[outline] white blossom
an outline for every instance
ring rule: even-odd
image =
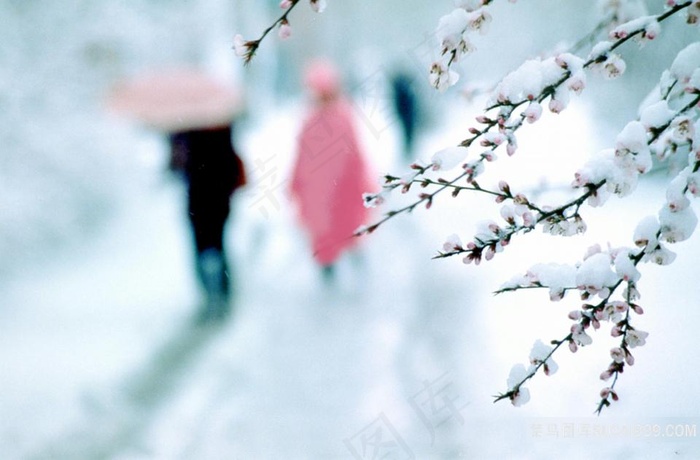
[[[636,267],[630,257],[629,250],[621,250],[616,256],[614,260],[615,271],[619,278],[628,282],[635,282],[642,276]]]
[[[459,165],[465,160],[468,153],[467,148],[457,146],[455,147],[448,147],[437,152],[431,157],[431,161],[434,170],[449,170]]]
[[[611,54],[602,65],[602,71],[605,78],[610,79],[614,79],[620,76],[625,72],[626,68],[626,63],[620,56],[616,54]]]
[[[592,338],[586,333],[584,329],[581,325],[577,323],[571,327],[572,338],[578,345],[582,346],[586,346],[592,344]]]
[[[446,238],[446,240],[443,246],[443,251],[450,252],[461,249],[463,246],[460,237],[456,234],[452,234]]]
[[[310,5],[314,12],[321,13],[326,9],[327,5],[326,0],[310,0]]]
[[[235,54],[239,57],[245,57],[249,50],[248,46],[246,41],[241,34],[235,34],[233,41],[233,47]]]
[[[659,243],[657,248],[654,249],[650,252],[646,253],[643,260],[652,262],[658,265],[664,266],[673,263],[677,255]]]
[[[542,112],[542,108],[540,104],[533,100],[523,112],[523,114],[529,123],[533,123],[540,119]]]
[[[690,205],[690,201],[686,195],[686,189],[688,186],[688,177],[690,172],[688,168],[680,172],[669,184],[666,190],[666,205],[670,211],[675,212],[680,211],[686,208]]]
[[[459,75],[440,62],[434,62],[431,68],[429,76],[429,81],[431,86],[442,92],[459,81]]]
[[[517,364],[512,367],[507,380],[507,386],[509,390],[513,389],[524,381],[531,373],[531,371],[525,368],[524,364]]]
[[[464,39],[464,33],[468,25],[469,19],[469,13],[461,8],[454,8],[449,14],[445,15],[440,18],[436,32],[436,38],[440,41],[443,53],[446,53],[455,50]]]
[[[530,394],[528,389],[524,387],[520,387],[513,395],[511,398],[511,402],[515,407],[519,407],[529,402],[530,398]]]
[[[284,21],[280,23],[280,24],[278,32],[279,37],[284,40],[289,38],[292,34],[292,30],[290,24],[286,21]]]
[[[469,13],[468,24],[468,28],[473,31],[477,31],[483,35],[487,33],[490,24],[492,20],[492,18],[487,9],[488,8],[482,8],[480,9]]]
[[[625,360],[625,352],[622,348],[618,347],[617,347],[610,349],[610,355],[614,362],[619,363],[623,363]]]
[[[545,374],[550,375],[555,374],[558,369],[558,366],[551,357],[547,358],[552,351],[552,347],[544,344],[541,340],[537,340],[534,344],[530,354],[530,362],[534,367],[540,363],[544,362]]]
[[[692,208],[688,207],[674,212],[668,206],[664,206],[659,212],[659,220],[660,224],[661,238],[669,243],[673,243],[683,241],[689,238],[696,228],[698,220],[696,215]]]
[[[660,225],[657,218],[654,216],[647,216],[638,223],[635,229],[633,239],[636,246],[641,247],[646,245],[653,246],[657,243],[657,235],[660,229]]]
[[[631,329],[626,332],[625,342],[630,348],[634,348],[638,346],[642,346],[646,344],[646,339],[649,334],[641,330]]]

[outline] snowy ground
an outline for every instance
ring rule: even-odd
[[[700,315],[695,263],[700,255],[698,243],[686,243],[676,265],[668,269],[645,268],[642,289],[646,310],[643,329],[651,332],[647,346],[637,353],[637,364],[624,375],[619,387],[622,400],[598,418],[592,416],[601,383],[597,377],[608,361],[605,344],[558,357],[560,370],[554,377],[538,377],[530,386],[532,402],[517,410],[505,402],[493,405],[491,396],[503,390],[511,364],[525,361],[534,340],[558,338],[567,332],[569,306],[550,304],[536,294],[492,297],[489,293],[514,274],[526,269],[533,257],[578,259],[583,252],[567,250],[562,243],[533,234],[492,262],[475,270],[455,260],[430,261],[446,235],[457,231],[467,238],[478,216],[455,214],[456,203],[440,200],[428,215],[399,218],[367,239],[358,253],[341,261],[338,286],[322,287],[306,246],[284,201],[262,208],[258,187],[239,197],[228,235],[236,285],[235,314],[224,326],[201,329],[191,325],[199,297],[192,278],[182,190],[178,182],[157,180],[155,167],[151,179],[141,175],[123,189],[123,204],[110,229],[71,252],[16,276],[2,285],[0,317],[0,360],[3,369],[0,408],[0,459],[356,459],[385,458],[398,459],[699,458],[700,435],[680,437],[654,436],[653,428],[700,426],[700,384],[696,370],[700,365],[694,335]],[[628,244],[633,215],[654,213],[661,202],[652,195],[657,186],[650,183],[636,205],[592,214],[590,242]],[[247,155],[264,145],[283,178],[289,161],[294,108],[241,140]],[[374,143],[367,135],[368,150],[393,145],[390,133]],[[594,222],[607,223],[615,215],[614,229],[596,233]],[[394,158],[375,158],[379,170],[394,166]],[[263,174],[248,156],[253,174]],[[571,133],[563,132],[561,142],[571,141]]]

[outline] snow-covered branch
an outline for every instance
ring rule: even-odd
[[[522,127],[539,122],[545,109],[556,114],[568,109],[572,95],[579,95],[586,87],[588,77],[619,78],[628,66],[620,52],[629,41],[645,44],[658,38],[667,19],[685,14],[685,22],[695,28],[700,22],[700,0],[679,1],[666,0],[664,12],[650,16],[640,2],[612,0],[603,2],[605,17],[567,52],[527,60],[494,86],[490,97],[467,137],[457,144],[434,153],[427,164],[415,162],[406,174],[386,174],[381,192],[363,195],[366,207],[381,206],[397,190],[405,194],[420,189],[407,205],[388,211],[376,221],[355,230],[356,236],[372,233],[388,221],[421,207],[432,208],[438,196],[448,192],[455,198],[467,192],[491,197],[499,207],[503,223],[482,221],[474,236],[464,245],[457,234],[449,237],[435,259],[461,255],[465,264],[491,260],[515,239],[538,228],[554,236],[570,236],[586,232],[585,207],[603,207],[611,196],[626,198],[634,194],[640,177],[671,158],[680,158],[686,163],[667,185],[665,205],[654,215],[640,220],[633,235],[633,247],[591,247],[580,261],[572,265],[536,263],[524,275],[513,278],[495,292],[499,294],[527,289],[549,289],[549,301],[559,301],[575,290],[584,304],[570,313],[571,329],[549,345],[537,340],[531,352],[529,368],[519,363],[510,373],[507,390],[495,397],[496,401],[507,399],[517,406],[528,401],[529,392],[525,384],[541,371],[550,376],[558,369],[553,357],[565,343],[572,353],[592,343],[591,332],[600,329],[603,322],[610,323],[610,335],[620,340],[610,351],[611,362],[599,377],[610,384],[601,390],[597,413],[619,398],[616,385],[626,366],[635,364],[631,349],[645,344],[648,333],[635,328],[633,320],[644,312],[639,303],[640,263],[671,264],[677,255],[666,246],[690,238],[697,226],[697,218],[690,205],[690,198],[700,196],[700,41],[681,49],[670,66],[660,77],[658,86],[639,109],[639,116],[622,127],[611,146],[595,154],[575,172],[571,185],[572,196],[559,204],[542,203],[512,189],[507,180],[501,180],[495,188],[485,187],[480,183],[488,163],[496,162],[504,149],[506,160],[520,151],[517,135]],[[453,68],[474,50],[471,33],[486,34],[492,17],[488,7],[493,0],[456,0],[454,10],[440,19],[435,35],[439,42],[441,59],[431,64],[428,84],[444,92],[460,78]],[[275,27],[283,25],[298,0],[289,1],[286,12],[255,42],[240,42],[237,51],[247,60],[251,59],[261,40]],[[461,169],[448,178],[443,175],[461,165]],[[587,55],[578,55],[585,46],[591,46]],[[606,30],[609,36],[595,43]]]

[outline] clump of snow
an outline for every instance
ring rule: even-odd
[[[694,73],[700,68],[700,42],[696,42],[689,45],[678,53],[670,68],[670,75],[674,78],[684,83],[689,82]]]

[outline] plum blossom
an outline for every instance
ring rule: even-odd
[[[625,360],[625,352],[622,348],[618,347],[617,347],[610,349],[610,355],[614,362],[619,363],[623,363]]]
[[[636,246],[641,247],[648,245],[649,246],[654,246],[657,241],[657,235],[660,229],[660,225],[657,218],[654,216],[647,216],[638,223],[635,229],[633,239]]]
[[[640,279],[641,275],[639,271],[630,257],[629,250],[622,250],[615,256],[614,263],[615,271],[619,278],[627,282],[636,282]]]
[[[523,387],[519,387],[513,394],[510,399],[514,407],[518,407],[522,406],[527,403],[530,399],[530,394],[528,389]]]
[[[638,346],[642,346],[646,344],[646,339],[649,334],[643,331],[634,329],[629,329],[626,333],[625,342],[630,348],[634,348]]]
[[[326,9],[327,5],[326,0],[310,0],[310,5],[313,11],[318,12],[316,13],[321,13]]]
[[[443,251],[448,252],[456,251],[462,249],[463,247],[460,237],[456,234],[451,234],[453,235],[448,236],[443,246]]]
[[[669,184],[666,191],[666,206],[673,212],[677,212],[685,209],[690,205],[690,201],[686,195],[686,191],[688,184],[689,169],[687,168],[680,172]]]
[[[554,92],[550,99],[549,106],[549,110],[553,113],[560,113],[567,108],[570,101],[570,92],[568,87],[559,86]]]
[[[528,123],[533,123],[540,119],[542,112],[542,108],[540,104],[533,100],[523,112],[523,116],[524,116]]]
[[[687,18],[686,22],[689,24],[696,25],[700,23],[700,2],[696,1],[688,7],[687,12]]]
[[[444,64],[439,62],[434,62],[430,70],[429,79],[430,85],[442,93],[448,88],[456,84],[459,79],[459,75],[455,72],[451,70]]]
[[[455,52],[457,55],[472,49],[469,45],[465,34],[470,18],[469,12],[461,8],[455,8],[452,12],[440,18],[436,32],[436,37],[440,42],[443,54]]]
[[[572,339],[579,345],[582,346],[586,346],[592,344],[592,339],[585,331],[582,325],[577,323],[571,326]]]
[[[233,41],[233,47],[235,54],[239,57],[243,57],[247,55],[249,48],[246,41],[241,34],[235,34]]]
[[[614,79],[619,77],[625,72],[626,68],[626,63],[620,56],[616,54],[612,54],[604,62],[601,67],[603,74],[606,79]]]
[[[482,8],[469,13],[468,24],[468,28],[473,31],[477,31],[483,35],[488,32],[488,28],[492,20],[492,18],[486,8]]]
[[[698,220],[696,215],[691,206],[674,212],[668,206],[664,206],[659,212],[659,220],[660,224],[661,238],[669,243],[673,243],[683,241],[689,238],[696,228]]]
[[[554,375],[558,369],[558,366],[551,357],[552,347],[544,344],[541,340],[537,340],[533,346],[530,355],[530,361],[531,365],[536,366],[543,362],[544,371],[546,375]]]
[[[629,310],[629,306],[626,302],[620,301],[613,301],[606,304],[601,310],[597,310],[595,314],[595,318],[600,321],[609,321],[613,323],[617,323],[622,320],[623,314]]]
[[[289,38],[292,34],[292,30],[290,25],[288,21],[284,20],[280,22],[278,34],[280,38],[284,40]]]
[[[510,397],[512,404],[516,407],[522,406],[528,402],[530,398],[529,390],[521,386],[524,381],[531,375],[531,371],[526,369],[524,365],[520,364],[517,364],[512,367],[507,380],[507,385],[510,391],[515,391]]]
[[[673,263],[676,257],[676,254],[663,246],[659,242],[657,247],[650,251],[645,253],[643,260],[646,261],[650,261],[658,265],[664,266]]]
[[[432,168],[435,170],[449,170],[457,166],[465,160],[468,153],[467,148],[457,146],[455,147],[448,147],[437,152],[431,157]]]

